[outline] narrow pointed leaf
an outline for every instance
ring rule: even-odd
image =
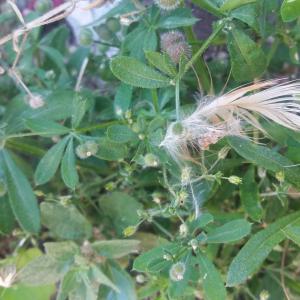
[[[251,223],[250,223],[243,219],[238,219],[240,220],[234,220],[223,225],[211,231],[207,234],[207,243],[226,243],[240,240],[241,239],[249,234],[251,230]]]
[[[68,142],[68,137],[66,137],[50,148],[40,161],[38,165],[34,175],[35,182],[38,186],[39,185],[43,184],[49,181],[55,174],[61,161],[64,150],[66,146],[67,140]]]
[[[226,290],[222,279],[221,276],[218,271],[213,264],[204,254],[198,252],[197,257],[199,264],[199,268],[201,276],[204,293],[204,299],[207,300],[225,300],[226,298]]]
[[[34,233],[38,233],[40,229],[40,215],[38,207],[37,200],[29,183],[27,179],[21,170],[17,166],[10,156],[9,153],[3,150],[2,155],[5,166],[5,173],[8,191],[10,205],[17,220],[21,227],[26,231]]]
[[[297,212],[281,218],[274,223],[270,225],[265,229],[260,231],[250,238],[248,241],[233,260],[229,268],[227,280],[227,286],[234,286],[242,283],[257,270],[275,246],[281,242],[285,237],[284,231],[288,226],[297,225],[299,226],[300,218],[300,212]]]
[[[25,120],[25,126],[33,132],[38,134],[47,136],[60,135],[68,133],[70,129],[64,126],[49,120],[43,119],[29,119]]]
[[[62,160],[61,169],[61,175],[64,182],[68,187],[74,190],[79,181],[78,174],[76,168],[76,162],[73,143],[73,139],[70,139],[69,143],[68,144],[64,155]]]

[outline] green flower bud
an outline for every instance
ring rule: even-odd
[[[123,231],[123,235],[126,237],[132,236],[137,230],[137,227],[135,226],[130,226],[126,227]]]
[[[88,141],[83,144],[77,146],[75,150],[75,151],[77,155],[80,159],[85,159],[96,154],[98,150],[98,144],[94,141]]]
[[[232,175],[234,176],[230,176],[228,179],[229,182],[235,185],[238,185],[242,183],[242,179],[240,177],[236,176]]]
[[[107,28],[111,31],[113,32],[117,32],[120,31],[121,27],[119,20],[116,18],[112,18],[114,17],[107,19],[106,24]]]
[[[86,46],[86,47],[91,45],[93,41],[93,33],[91,29],[87,28],[82,28],[79,35],[79,44],[82,46]]]

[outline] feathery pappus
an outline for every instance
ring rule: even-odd
[[[179,121],[173,123],[168,127],[164,139],[161,144],[170,154],[175,160],[188,159],[192,156],[190,153],[192,149],[199,151],[208,149],[210,145],[214,144],[224,137],[230,135],[246,136],[246,126],[250,125],[255,129],[265,132],[259,122],[259,117],[262,117],[292,130],[300,130],[300,81],[293,81],[281,84],[279,80],[271,80],[252,84],[235,89],[210,101],[205,101],[199,104],[195,111],[190,115]]]

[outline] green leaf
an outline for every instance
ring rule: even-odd
[[[111,288],[117,292],[119,292],[119,288],[101,271],[101,269],[94,265],[94,266],[91,267],[91,271],[93,279],[97,281],[99,284],[103,284]]]
[[[46,119],[42,119],[37,118],[33,119],[29,119],[25,120],[25,126],[32,131],[32,132],[37,133],[40,135],[51,136],[58,135],[62,135],[67,133],[70,132],[70,129],[66,127],[52,121]]]
[[[162,72],[172,77],[176,76],[176,70],[169,56],[165,54],[163,54],[159,52],[152,51],[149,51],[145,52],[146,59],[147,59],[149,63]]]
[[[111,69],[114,75],[119,79],[125,83],[134,86],[144,88],[157,88],[169,86],[171,83],[170,79],[160,74],[160,73],[139,61],[131,57],[122,56],[118,56],[111,61]]]
[[[87,99],[81,95],[82,94],[76,93],[72,103],[72,113],[71,118],[72,128],[77,128],[82,120],[86,111],[87,107]]]
[[[69,142],[62,160],[61,167],[61,175],[64,182],[68,187],[74,190],[79,181],[78,174],[76,168],[76,162],[73,143],[73,137]]]
[[[255,167],[251,166],[245,175],[242,180],[242,184],[240,186],[240,197],[244,208],[246,213],[254,220],[256,221],[260,221],[262,217],[263,213],[263,211],[262,207],[260,203],[259,191],[257,183],[255,181]]]
[[[221,276],[218,271],[213,264],[204,254],[198,252],[197,257],[199,264],[199,268],[202,279],[202,283],[204,292],[204,299],[207,300],[225,300],[226,298],[226,290],[222,279]]]
[[[32,261],[19,271],[17,278],[18,282],[25,285],[33,286],[40,285],[44,285],[58,282],[68,271],[70,267],[70,264],[63,261],[59,261],[52,258],[46,255],[42,255]]]
[[[273,248],[282,241],[285,237],[284,231],[289,225],[291,226],[294,224],[299,224],[300,220],[300,212],[296,212],[280,219],[254,235],[248,241],[233,260],[229,268],[227,280],[227,286],[235,286],[243,282],[257,270],[262,263],[267,257]]]
[[[256,2],[256,0],[225,0],[225,1],[221,7],[220,6],[220,11],[223,12],[228,12],[233,10],[237,8],[247,4]]]
[[[43,184],[49,181],[55,174],[57,170],[63,155],[64,150],[68,141],[69,137],[66,137],[50,148],[40,161],[37,167],[34,176],[35,182],[38,186],[39,185]]]
[[[110,140],[107,138],[101,138],[99,141],[99,149],[96,156],[101,159],[106,160],[112,161],[122,159],[126,157],[128,153],[128,151],[127,147],[123,144],[118,143]]]
[[[138,251],[139,247],[140,241],[136,240],[107,240],[103,241],[99,241],[92,243],[92,247],[99,255],[108,257],[109,258],[119,258]]]
[[[300,15],[300,1],[296,0],[284,0],[283,2],[280,10],[281,16],[284,22],[290,22],[296,20]]]
[[[66,300],[68,296],[69,293],[73,290],[75,290],[78,285],[77,278],[77,271],[76,269],[68,272],[64,277],[61,282],[57,293],[56,300]]]
[[[283,172],[286,180],[295,186],[300,188],[300,179],[299,175],[300,171],[300,166],[287,167],[294,165],[290,160],[276,152],[266,147],[260,146],[253,143],[249,140],[236,136],[232,136],[228,138],[229,143],[239,155],[253,163],[266,169],[273,172]]]
[[[207,11],[212,14],[218,17],[222,17],[223,15],[220,11],[219,7],[216,4],[215,6],[215,1],[211,0],[192,0],[192,3]]]
[[[10,205],[8,197],[6,195],[2,197],[0,197],[0,232],[4,234],[9,234],[14,228],[15,223],[15,219],[11,208]]]
[[[193,231],[199,228],[203,228],[210,223],[214,221],[214,220],[213,216],[209,213],[204,213],[200,215],[200,217],[192,221],[189,226],[192,232]]]
[[[43,202],[41,205],[42,222],[50,231],[53,235],[57,237],[62,239],[81,240],[89,238],[92,230],[91,225],[85,218],[77,209],[75,206],[71,205],[65,206],[59,203],[51,202]]]
[[[207,243],[226,243],[230,242],[237,241],[248,235],[251,231],[251,223],[250,223],[243,219],[237,219],[239,220],[234,220],[223,225],[211,231],[207,234]]]
[[[174,10],[169,14],[162,16],[158,24],[158,27],[164,29],[174,29],[179,27],[183,27],[192,26],[199,20],[193,16],[191,10],[187,8],[179,8]]]
[[[27,179],[20,169],[19,169],[11,158],[8,152],[4,150],[1,152],[5,167],[5,174],[7,185],[10,205],[17,220],[21,227],[26,231],[34,233],[38,233],[40,229],[40,215],[38,207],[37,200]]]
[[[46,254],[50,257],[56,260],[70,261],[72,262],[74,261],[74,257],[76,254],[80,254],[80,250],[79,248],[74,242],[70,241],[65,241],[67,242],[48,242],[43,245],[45,249]]]
[[[99,204],[105,215],[109,217],[112,221],[116,230],[120,236],[123,234],[123,230],[129,226],[133,226],[137,224],[139,220],[138,213],[137,215],[137,210],[142,208],[142,205],[134,198],[125,193],[119,192],[113,192],[113,193],[105,195],[99,199]]]
[[[114,106],[116,114],[119,116],[121,115],[128,110],[131,104],[132,98],[132,90],[133,90],[132,86],[121,83],[119,87],[117,88],[116,93],[114,100]]]
[[[229,31],[227,43],[231,59],[232,72],[234,77],[237,81],[248,81],[260,76],[265,70],[267,66],[267,60],[265,55],[262,49],[245,33],[241,30],[235,27],[234,27]]]
[[[131,276],[117,264],[113,261],[109,261],[109,262],[106,267],[106,272],[111,279],[114,283],[119,289],[119,291],[110,290],[104,291],[106,295],[106,297],[101,297],[101,299],[118,300],[137,300],[136,289],[133,281]],[[100,289],[100,295],[102,296],[102,292]]]
[[[125,143],[136,140],[137,138],[137,134],[132,131],[128,126],[122,125],[111,125],[107,130],[107,135],[109,139],[117,143]]]
[[[300,226],[296,226],[290,225],[288,226],[282,230],[286,237],[294,242],[299,246],[300,246]]]

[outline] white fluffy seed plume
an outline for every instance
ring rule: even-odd
[[[300,81],[294,81],[281,84],[279,80],[270,80],[238,88],[218,97],[211,101],[205,101],[199,104],[194,112],[179,122],[172,123],[168,128],[164,139],[161,144],[172,155],[175,160],[191,159],[191,151],[199,151],[208,149],[210,145],[214,144],[224,136],[233,135],[246,136],[246,126],[250,124],[252,128],[265,132],[259,122],[259,116],[293,130],[300,130],[300,105],[298,101],[300,100]]]

